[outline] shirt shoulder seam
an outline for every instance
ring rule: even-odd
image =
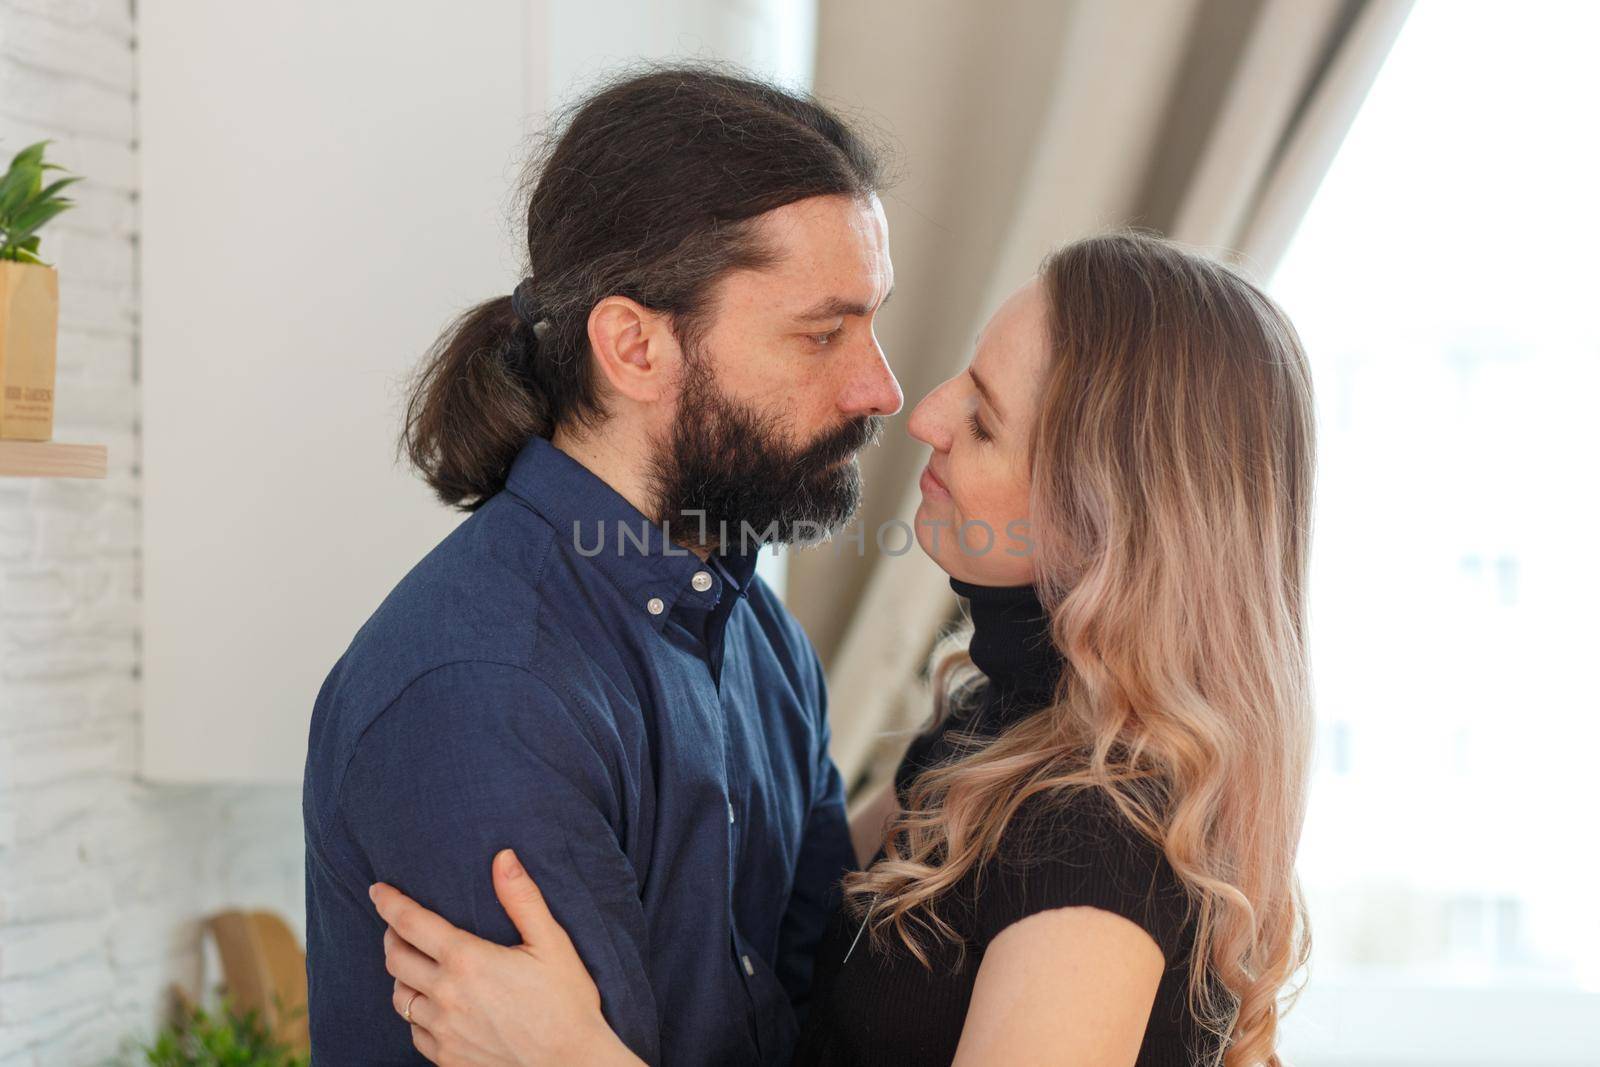
[[[563,679],[552,679],[524,664],[506,660],[481,657],[459,657],[434,664],[415,674],[371,720],[363,726],[341,768],[328,813],[318,813],[316,829],[316,843],[323,852],[327,850],[325,818],[342,810],[343,792],[350,767],[367,734],[419,681],[444,668],[475,663],[511,668],[528,676],[551,692],[561,704],[564,711],[571,715],[574,705],[581,707],[581,702],[575,701],[570,688]],[[584,712],[575,717],[590,742],[606,761],[610,771],[616,772],[614,757],[597,743],[597,730],[589,714]]]

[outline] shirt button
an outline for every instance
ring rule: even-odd
[[[748,955],[741,955],[740,959],[747,975],[754,976],[754,967]]]
[[[648,612],[652,615],[660,615],[664,610],[664,601],[658,597],[651,597],[647,602],[646,607]]]
[[[731,800],[728,804],[728,815],[730,824],[734,823],[735,819],[734,809]]]
[[[712,575],[705,571],[699,571],[692,576],[691,583],[693,588],[697,591],[704,592],[710,589],[713,583]]]

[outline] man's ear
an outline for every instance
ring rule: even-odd
[[[611,391],[638,402],[654,402],[666,396],[682,356],[667,315],[653,311],[626,296],[608,296],[595,305],[588,319],[588,338],[598,368]]]

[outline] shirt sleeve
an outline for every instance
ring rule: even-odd
[[[811,796],[791,894],[780,928],[775,972],[789,994],[799,1023],[803,1026],[809,1010],[815,953],[831,916],[840,899],[840,882],[844,874],[857,866],[849,830],[844,781],[830,753],[831,731],[828,724],[826,684],[820,664],[812,653],[812,697],[818,725]]]
[[[976,900],[979,937],[985,946],[1009,925],[1038,912],[1070,906],[1091,906],[1126,917],[1151,935],[1170,967],[1186,955],[1190,943],[1187,893],[1159,847],[1138,833],[1105,794],[1087,789],[1062,802],[1041,795],[1028,799],[1005,831],[1000,850]]]
[[[648,940],[636,873],[619,843],[620,803],[616,774],[583,722],[549,685],[520,667],[486,662],[458,662],[434,669],[413,682],[362,736],[344,777],[338,809],[356,855],[368,865],[359,878],[390,883],[460,928],[501,945],[518,944],[521,938],[493,893],[491,859],[501,848],[513,848],[568,934],[599,989],[604,1016],[625,1043],[648,1064],[659,1062],[659,1020],[646,965]],[[350,965],[377,969],[382,979],[373,994],[387,1000],[392,983],[383,968],[382,921],[373,909],[370,942],[346,946]],[[391,1010],[387,1035],[360,1035],[370,1056],[375,1042],[399,1040],[410,1046],[409,1027]]]

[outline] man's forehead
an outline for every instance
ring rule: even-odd
[[[807,308],[821,298],[833,297],[848,303],[875,305],[893,286],[893,267],[890,259],[886,218],[875,195],[868,200],[838,196],[808,198],[769,212],[761,220],[776,260],[764,273],[793,293],[794,303]]]

